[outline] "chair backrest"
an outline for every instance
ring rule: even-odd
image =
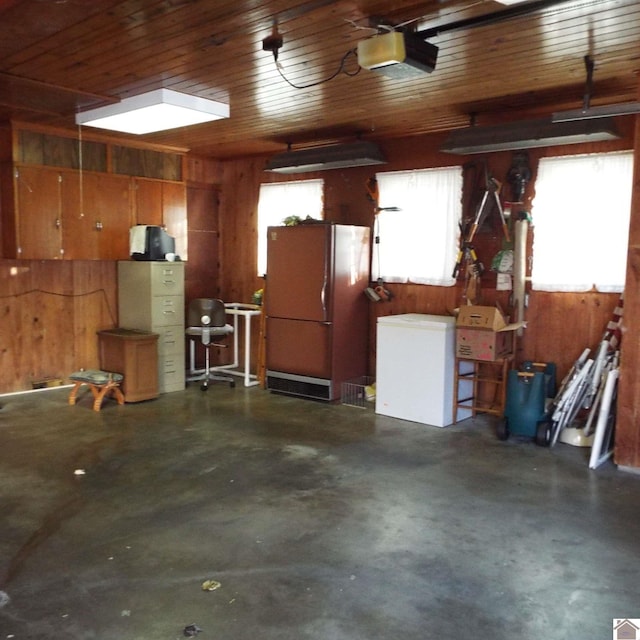
[[[226,323],[226,311],[223,301],[219,299],[199,298],[190,301],[188,309],[188,326],[193,327],[205,326],[202,320],[203,316],[209,316],[211,320],[208,326],[213,327],[223,327]]]

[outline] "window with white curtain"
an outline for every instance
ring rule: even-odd
[[[262,276],[266,273],[267,259],[267,227],[283,225],[285,219],[295,215],[304,220],[308,216],[315,219],[323,219],[323,189],[324,183],[322,179],[260,184],[260,188],[257,215],[258,240],[257,255],[258,276]]]
[[[462,193],[463,179],[462,166],[382,173],[377,174],[380,208],[397,207],[399,211],[381,211],[377,214],[374,234],[377,239],[373,253],[373,279],[380,278],[387,282],[408,282],[434,285],[451,286],[455,283],[452,274],[458,252],[459,225],[462,213]]]
[[[594,287],[601,292],[621,292],[624,287],[628,241],[632,185],[633,155],[630,151],[572,156],[541,158],[535,188],[535,197],[532,203],[533,243],[532,289],[551,291],[587,291]]]

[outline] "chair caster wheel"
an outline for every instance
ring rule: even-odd
[[[207,391],[208,389],[208,384],[206,383],[202,383],[200,387],[201,391]]]
[[[230,384],[230,388],[235,388],[236,384],[235,381],[230,381],[229,386]]]

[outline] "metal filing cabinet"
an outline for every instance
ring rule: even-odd
[[[183,390],[185,386],[185,338],[184,315],[184,262],[148,261],[119,261],[118,266],[118,295],[120,327],[150,331],[158,335],[158,380],[160,393]]]

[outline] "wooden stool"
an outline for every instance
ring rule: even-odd
[[[108,395],[114,395],[119,405],[124,405],[124,396],[119,387],[123,379],[123,375],[118,373],[113,373],[100,370],[87,370],[85,371],[78,371],[71,374],[68,378],[75,383],[73,388],[70,393],[68,401],[70,405],[75,405],[78,391],[83,384],[88,385],[94,397],[93,409],[100,412],[103,399]]]

